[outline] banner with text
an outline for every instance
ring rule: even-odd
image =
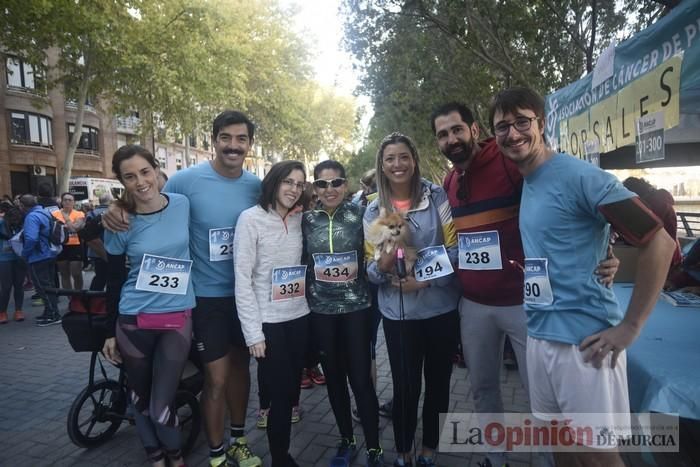
[[[586,141],[596,139],[601,154],[636,142],[636,119],[651,113],[662,111],[666,130],[679,124],[679,113],[700,113],[700,2],[683,2],[661,20],[622,43],[604,57],[606,63],[598,63],[597,86],[593,86],[593,73],[546,97],[546,135],[549,142],[563,151],[585,159]],[[609,63],[613,63],[611,73]]]

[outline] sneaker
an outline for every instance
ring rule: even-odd
[[[352,408],[351,411],[351,416],[354,421],[358,423],[361,423],[361,420],[357,408]]]
[[[36,298],[32,298],[31,304],[32,302],[32,306],[39,307],[44,306],[44,302],[42,298],[38,297]]]
[[[353,459],[356,449],[356,441],[354,436],[351,438],[343,438],[339,441],[336,456],[331,460],[330,467],[348,467]]]
[[[253,454],[248,447],[246,437],[240,437],[227,449],[226,456],[230,465],[240,467],[258,467],[262,466],[261,459]]]
[[[403,461],[403,462],[399,459],[398,458],[394,461],[393,466],[396,467],[412,467],[413,465],[412,461]]]
[[[13,317],[14,321],[19,322],[20,322],[25,320],[25,316],[23,311],[21,310],[15,310]]]
[[[1,313],[0,311],[0,325],[9,323],[8,322],[8,315],[6,311],[2,311]]]
[[[315,367],[308,369],[308,375],[314,384],[319,385],[326,385],[326,379],[319,365],[315,366]]]
[[[308,389],[313,387],[313,382],[309,376],[308,370],[303,368],[301,378],[301,383],[300,385],[301,389]]]
[[[260,429],[266,429],[268,424],[269,409],[260,409],[257,416],[256,426]]]
[[[392,416],[393,404],[393,399],[385,403],[380,405],[378,411],[380,416],[386,417],[387,418],[391,418]]]
[[[42,319],[42,320],[37,319],[36,325],[40,327],[44,327],[56,324],[60,324],[62,321],[61,315],[57,314],[56,315]]]
[[[210,467],[228,467],[227,457],[226,455],[222,455],[220,456],[215,458],[211,458],[209,459],[209,463]]]
[[[381,467],[384,465],[383,456],[383,450],[380,448],[371,449],[367,450],[366,467]]]
[[[301,419],[301,411],[300,406],[297,405],[292,407],[291,416],[291,423],[298,423]]]
[[[421,455],[419,455],[416,460],[416,466],[427,467],[435,467],[435,463],[432,457],[425,457]]]

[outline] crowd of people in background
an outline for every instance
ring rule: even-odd
[[[300,419],[299,392],[310,383],[325,384],[340,438],[332,466],[350,466],[358,449],[352,419],[359,420],[365,440],[365,466],[385,465],[380,443],[375,359],[378,327],[382,321],[393,382],[392,400],[382,409],[392,417],[397,466],[436,466],[441,413],[448,412],[454,353],[459,341],[470,373],[475,411],[481,414],[503,413],[500,376],[505,337],[509,336],[535,416],[546,421],[572,413],[629,413],[624,350],[636,339],[679,252],[653,196],[627,190],[618,180],[594,166],[551,150],[544,139],[544,104],[540,96],[526,88],[511,88],[496,95],[487,122],[494,137],[483,140],[470,108],[456,102],[437,108],[429,119],[438,149],[454,166],[440,185],[422,178],[419,152],[410,136],[392,132],[379,144],[373,169],[361,179],[361,190],[352,196],[343,164],[327,160],[314,167],[312,184],[301,161],[282,161],[273,165],[262,181],[242,167],[255,139],[255,125],[241,112],[225,111],[213,121],[214,160],[186,169],[165,180],[153,155],[140,145],[125,145],[113,155],[113,171],[126,190],[116,203],[105,193],[96,207],[84,202],[78,209],[70,192],[55,198],[47,186],[40,186],[38,196],[26,195],[0,203],[0,282],[0,323],[8,323],[7,304],[14,289],[14,321],[23,321],[23,293],[30,280],[45,308],[36,324],[51,325],[61,320],[53,287],[82,289],[84,269],[93,268],[92,291],[106,288],[110,324],[103,352],[110,361],[125,364],[139,437],[153,467],[184,466],[174,407],[175,389],[192,344],[203,363],[205,379],[202,402],[211,466],[257,467],[263,463],[247,443],[245,423],[250,390],[249,358],[257,359],[260,406],[256,426],[266,429],[273,467],[298,466],[290,451],[291,424]],[[621,310],[610,287],[618,262],[610,250],[611,227],[639,249],[647,271],[639,274],[628,311]],[[369,233],[376,222],[396,213],[410,240],[408,247],[372,243]],[[615,449],[553,455],[557,465],[623,465]],[[478,464],[483,467],[508,465],[504,450],[496,447]],[[49,234],[57,221],[66,227],[67,239],[57,254]],[[17,256],[8,243],[22,229],[23,248]],[[408,249],[415,253],[415,266],[401,270]],[[422,393],[422,440],[415,440]]]

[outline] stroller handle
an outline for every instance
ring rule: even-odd
[[[45,288],[46,292],[60,296],[79,297],[83,298],[98,297],[106,297],[106,291],[80,290],[69,289],[55,288]]]

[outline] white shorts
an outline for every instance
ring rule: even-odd
[[[625,351],[619,354],[615,368],[611,368],[611,353],[606,356],[600,369],[596,369],[592,364],[583,362],[583,352],[575,345],[543,340],[527,336],[527,366],[530,385],[530,399],[533,416],[545,421],[570,419],[570,427],[579,427],[592,425],[618,427],[631,425]],[[587,417],[574,414],[596,414],[595,416]],[[562,414],[558,418],[551,414]],[[621,435],[628,435],[628,433],[617,433]]]

